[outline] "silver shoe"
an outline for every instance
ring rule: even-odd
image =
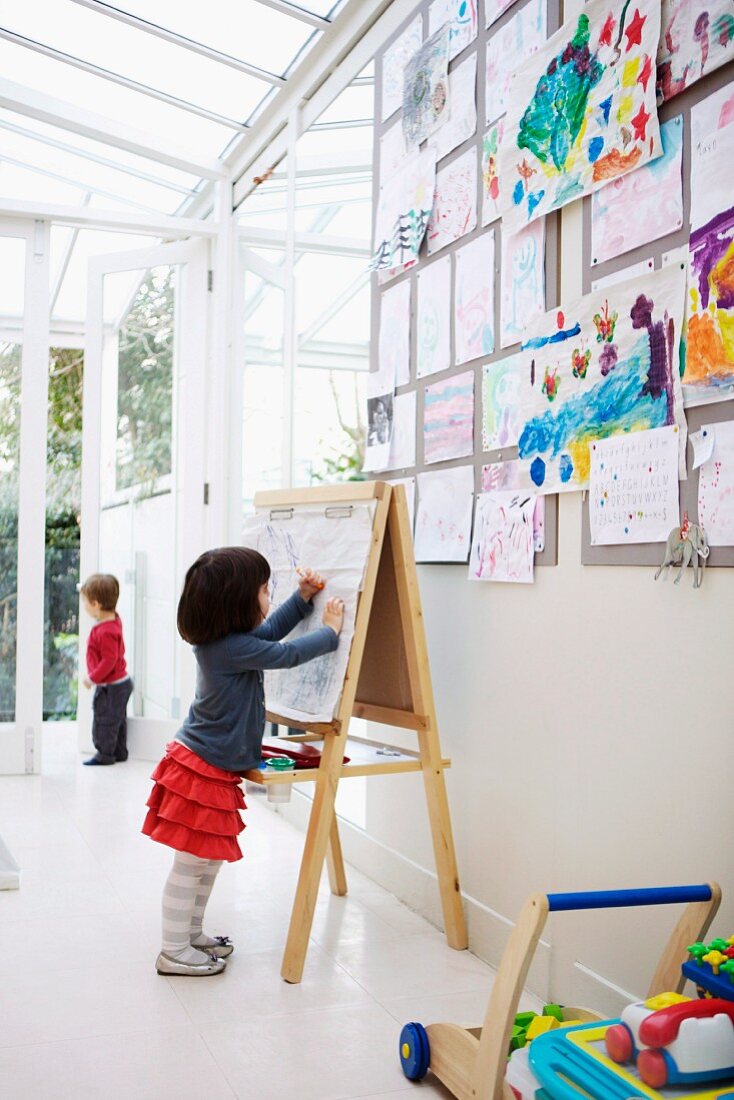
[[[234,950],[234,946],[228,936],[218,936],[214,937],[215,943],[210,945],[198,945],[192,942],[191,946],[196,949],[204,952],[216,958],[222,959],[226,958],[232,954]]]
[[[161,951],[156,959],[156,969],[158,974],[171,976],[175,975],[182,976],[207,976],[222,973],[226,967],[226,962],[209,953],[205,963],[191,964],[186,964]]]

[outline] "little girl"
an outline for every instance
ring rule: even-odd
[[[321,577],[310,570],[301,571],[298,590],[268,618],[270,566],[264,557],[253,549],[233,547],[207,551],[188,570],[178,607],[177,624],[181,637],[192,645],[198,668],[195,698],[186,719],[152,776],[156,783],[147,804],[149,808],[142,832],[175,850],[174,863],[164,888],[162,948],[155,965],[159,974],[205,976],[222,972],[234,947],[227,937],[212,938],[202,933],[203,914],[222,861],[234,862],[243,856],[236,838],[244,827],[238,812],[245,804],[241,789],[241,773],[259,765],[265,722],[263,669],[289,668],[336,649],[343,618],[343,601],[328,599],[323,614],[323,626],[285,644],[279,641],[313,610],[310,600],[325,585]]]

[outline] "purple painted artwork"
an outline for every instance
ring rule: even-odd
[[[474,371],[467,371],[430,386],[426,386],[424,405],[424,460],[426,464],[458,458],[474,454]]]

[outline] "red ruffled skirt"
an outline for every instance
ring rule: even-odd
[[[181,743],[174,741],[166,745],[166,755],[150,776],[156,782],[147,803],[149,809],[141,831],[153,839],[174,849],[208,859],[233,862],[243,858],[237,837],[245,827],[238,811],[246,807],[241,786],[241,776],[209,764]]]

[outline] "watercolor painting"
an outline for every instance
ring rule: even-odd
[[[734,57],[734,8],[730,0],[714,0],[704,3],[699,0],[662,0],[661,31],[657,54],[657,92],[659,103],[669,99],[683,91],[706,74],[715,70]]]
[[[490,231],[456,251],[454,318],[455,346],[455,363],[459,365],[490,354],[494,351],[494,269],[495,259],[494,232]]]
[[[429,31],[431,35],[448,22],[449,26],[449,60],[451,60],[464,50],[476,38],[478,27],[477,0],[433,0],[429,7]]]
[[[690,405],[731,398],[734,394],[734,198],[731,187],[731,166],[734,161],[734,126],[727,126],[702,140],[692,152],[691,179],[691,232],[689,244],[689,284],[685,368],[682,381],[685,404]]]
[[[477,69],[476,54],[474,53],[449,74],[449,89],[451,108],[449,119],[434,135],[431,142],[435,148],[437,161],[442,159],[476,133],[477,123],[476,90],[476,77]]]
[[[417,377],[423,377],[447,369],[451,364],[450,332],[451,316],[451,256],[446,257],[421,269],[417,277]]]
[[[420,153],[404,159],[402,168],[381,186],[375,223],[375,235],[373,253],[369,266],[370,270],[394,274],[417,261],[421,244],[427,230],[433,206],[436,181],[436,166],[435,151],[429,147]]]
[[[500,185],[503,217],[508,224],[516,228],[599,188],[662,154],[653,72],[660,27],[660,3],[653,0],[627,0],[620,6],[604,0],[591,0],[577,17],[569,21],[515,71],[500,155]]]
[[[378,367],[395,378],[395,386],[402,386],[410,382],[410,308],[411,292],[409,279],[403,281],[382,294],[380,304],[380,321],[378,351]]]
[[[477,152],[473,147],[437,173],[435,196],[427,230],[428,254],[431,255],[473,230],[477,223]]]
[[[485,0],[486,27],[490,27],[516,0]]]
[[[474,446],[474,371],[468,371],[426,387],[424,398],[424,460],[426,464],[463,457],[473,454]]]
[[[483,367],[482,382],[482,425],[483,449],[487,451],[516,446],[518,442],[521,425],[520,397],[527,369],[525,356],[519,353]]]
[[[734,546],[734,420],[706,425],[707,432],[715,437],[711,456],[700,466],[698,494],[698,520],[705,528],[710,546]]]
[[[547,21],[546,16],[547,0],[533,0],[519,11],[489,39],[486,45],[485,88],[485,122],[493,122],[508,110],[511,80],[515,71],[532,55],[538,52],[547,39]]]
[[[450,109],[448,74],[448,54],[449,28],[445,25],[429,38],[407,62],[404,75],[402,126],[407,150],[415,149],[449,119]]]
[[[591,458],[589,494],[590,545],[609,545],[664,542],[672,528],[680,525],[678,464],[680,451],[677,425],[644,431],[637,431],[594,441],[591,445]]]
[[[701,141],[715,131],[722,130],[729,126],[734,120],[734,81],[690,107],[691,144],[693,149],[697,149]]]
[[[680,229],[683,224],[683,193],[682,170],[683,144],[683,115],[678,115],[661,126],[662,156],[633,172],[614,180],[593,194],[591,208],[592,264],[598,264]]]
[[[470,553],[472,517],[474,494],[474,470],[472,465],[418,474],[418,502],[415,526],[415,557],[417,562],[466,562]]]
[[[500,344],[503,349],[521,341],[526,325],[545,310],[545,220],[533,222],[515,234],[508,233],[503,226],[501,252],[501,297]]]
[[[423,39],[423,20],[419,13],[406,29],[385,52],[382,63],[381,82],[381,118],[383,122],[402,106],[404,87],[404,70],[408,61],[420,47]]]
[[[417,394],[414,390],[407,393],[395,396],[393,404],[393,425],[389,451],[388,468],[392,470],[399,469],[404,469],[415,466],[416,458],[416,420]]]
[[[477,498],[468,576],[470,580],[511,583],[532,583],[534,559],[533,517],[536,501],[536,496],[499,491],[479,494]]]
[[[482,157],[482,225],[486,226],[500,217],[499,172],[499,150],[502,138],[503,123],[501,120],[488,128],[483,138]]]
[[[529,369],[528,381],[522,391],[522,426],[517,451],[537,492],[546,493],[587,488],[590,468],[590,445],[596,440],[623,433],[679,425],[680,475],[685,477],[685,449],[686,429],[679,369],[679,349],[684,305],[685,273],[678,267],[670,267],[589,295],[544,316],[530,325],[522,347]]]

